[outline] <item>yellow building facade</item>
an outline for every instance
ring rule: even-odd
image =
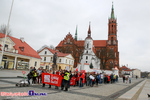
[[[38,52],[41,58],[42,58],[41,63],[40,65],[45,69],[51,69],[53,64],[53,57],[56,51],[57,53],[57,62],[56,60],[57,66],[57,70],[63,69],[62,70],[66,69],[67,66],[69,66],[69,70],[73,71],[74,59],[72,55],[71,54],[67,54],[61,53],[57,51],[51,49],[47,47],[44,48]]]
[[[31,66],[37,68],[41,67],[40,66],[41,57],[39,56],[37,52],[26,43],[23,38],[19,39],[9,36],[6,37],[6,41],[4,46],[4,40],[5,36],[5,35],[1,33],[0,34],[0,53],[1,67],[3,67],[5,69],[11,69],[26,70],[24,69],[28,70]],[[2,52],[3,47],[4,47],[3,58],[2,56]]]

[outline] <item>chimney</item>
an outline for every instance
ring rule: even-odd
[[[20,37],[21,42],[25,43],[24,42],[24,37]]]

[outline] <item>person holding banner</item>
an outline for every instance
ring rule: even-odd
[[[42,73],[47,73],[45,68],[44,70],[43,68]],[[45,83],[43,83],[42,87],[45,87]],[[43,80],[45,79],[40,78]]]
[[[51,70],[50,69],[49,74],[53,74],[53,71]],[[49,88],[51,88],[51,85],[49,83]]]
[[[61,86],[61,90],[63,90],[64,86],[64,70],[62,70],[60,75],[62,76]]]
[[[57,69],[55,73],[57,75],[59,75],[59,71]],[[59,89],[58,86],[55,86],[55,89]]]
[[[69,77],[68,88],[70,88],[70,83],[71,79],[73,76],[71,70],[69,72]]]
[[[79,76],[80,76],[79,84],[80,83],[79,87],[83,87],[83,79],[81,71]]]

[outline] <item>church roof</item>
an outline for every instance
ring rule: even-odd
[[[19,54],[23,55],[37,58],[41,59],[41,58],[36,51],[25,42],[26,41],[22,42],[21,40],[11,36],[7,35],[7,37],[9,37],[15,44],[14,49],[17,50],[18,50],[18,54]],[[5,36],[5,34],[0,33],[0,38],[4,38]],[[25,48],[24,49],[22,52],[20,48],[21,47]],[[0,48],[0,50],[1,50],[1,49]]]
[[[93,40],[93,43],[94,47],[106,47],[107,43],[107,40]],[[78,40],[77,42],[76,40],[76,44],[79,46],[84,47],[84,42],[86,41],[82,40]],[[56,46],[59,47],[63,46],[62,43],[63,45],[63,40]]]
[[[93,45],[96,47],[106,47],[107,43],[107,40],[93,40]]]

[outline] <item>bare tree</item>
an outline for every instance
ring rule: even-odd
[[[105,69],[103,70],[108,69],[109,69],[113,68],[113,64],[112,59],[114,62],[115,56],[114,58],[114,53],[113,49],[111,49],[106,47],[104,48],[98,49],[96,52],[97,57],[101,60],[101,69]],[[106,67],[109,66],[109,68]]]
[[[0,31],[1,33],[6,34],[6,31],[7,27],[4,23],[2,26],[1,24]],[[11,31],[8,27],[7,34],[8,35],[12,36],[11,35]]]
[[[52,45],[51,44],[49,48],[53,50],[55,50],[55,47]]]
[[[43,45],[39,50],[36,51],[38,52],[45,48],[45,47],[49,47],[47,45]]]

